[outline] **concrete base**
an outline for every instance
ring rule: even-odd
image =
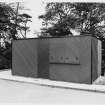
[[[93,84],[93,85],[84,84],[74,83],[68,82],[54,81],[48,79],[34,78],[26,77],[18,76],[14,76],[11,74],[11,70],[4,70],[6,71],[1,71],[0,74],[0,79],[12,81],[18,82],[29,83],[39,85],[52,87],[59,88],[70,89],[74,89],[83,91],[87,91],[96,92],[105,93],[105,85],[97,85]]]

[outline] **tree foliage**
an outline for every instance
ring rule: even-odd
[[[31,21],[31,16],[29,14],[23,13],[20,14],[19,10],[24,8],[23,7],[22,5],[19,5],[19,3],[13,3],[7,4],[3,2],[0,2],[0,40],[2,39],[2,44],[1,41],[0,42],[0,69],[6,68],[10,68],[11,66],[12,55],[11,40],[20,38],[24,38],[27,31],[29,30],[29,27],[27,26],[26,25],[28,21]],[[24,34],[22,34],[23,30],[26,33]],[[21,37],[20,35],[21,33]]]
[[[51,35],[52,36],[61,36],[70,35],[72,34],[71,29],[78,29],[82,35],[83,33],[88,34],[89,34],[93,35],[102,40],[104,39],[105,34],[105,22],[104,24],[105,18],[105,4],[97,3],[48,3],[46,6],[46,13],[42,15],[39,16],[39,18],[43,20],[42,26],[43,24],[42,33],[47,33]]]
[[[25,26],[26,25],[23,25],[27,23],[27,21],[30,21],[31,16],[27,14],[23,13],[24,14],[20,14],[17,10],[18,9],[16,8],[20,9],[21,8],[22,10],[22,6],[19,5],[18,7],[17,6],[17,3],[7,4],[3,2],[1,2],[0,5],[0,34],[1,38],[5,38],[14,39],[20,38],[19,34],[17,33],[20,31],[28,30],[30,28]]]

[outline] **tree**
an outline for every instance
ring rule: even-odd
[[[21,3],[14,3],[8,4],[1,2],[0,3],[0,41],[2,38],[3,42],[2,41],[3,45],[4,45],[6,46],[2,46],[0,42],[0,59],[2,59],[0,63],[0,65],[1,63],[0,68],[3,67],[10,68],[11,66],[12,55],[11,44],[11,40],[21,38],[25,38],[27,30],[29,30],[29,27],[27,26],[26,25],[28,21],[31,21],[31,17],[30,15],[25,13],[21,14],[19,13],[19,9],[23,9],[23,7],[19,4]],[[25,31],[25,34],[24,35],[22,34],[22,37],[18,34],[21,33],[23,32],[21,31]]]
[[[26,38],[26,32],[29,31],[29,27],[27,27],[27,23],[29,22],[33,22],[31,20],[32,17],[29,15],[25,13],[21,14],[19,14],[18,17],[17,21],[19,25],[20,22],[22,25],[23,26],[18,28],[20,31],[22,35],[22,36]],[[24,34],[22,34],[22,29],[21,31],[22,27],[24,31]]]
[[[0,30],[1,38],[9,38],[10,40],[20,38],[19,32],[21,33],[23,31],[27,32],[25,31],[29,30],[29,27],[26,26],[26,24],[28,21],[31,21],[31,16],[28,14],[24,14],[26,13],[21,14],[19,13],[19,9],[23,9],[23,7],[19,4],[21,3],[14,3],[8,4],[4,3],[0,3]],[[25,37],[25,35],[21,35],[24,37]],[[25,25],[25,26],[23,25],[24,23]],[[30,20],[29,19],[30,17]]]
[[[104,31],[105,26],[104,21],[105,19],[105,4],[97,3],[48,3],[46,6],[46,13],[44,15],[40,15],[39,18],[43,20],[42,26],[43,24],[42,32],[44,33],[48,33],[53,36],[61,36],[70,35],[72,34],[71,29],[79,29],[81,34],[86,33],[84,34],[89,34],[93,35],[98,38],[102,40],[104,39],[104,35],[105,29]],[[103,24],[100,23],[102,23],[103,21]]]
[[[17,5],[14,6],[14,3],[12,3],[11,7],[15,6],[13,7],[16,7],[12,9],[15,11],[15,14],[12,19],[13,23],[11,25],[14,27],[12,29],[14,30],[11,30],[13,35],[16,35],[13,37],[17,37],[14,39],[19,38],[20,38],[20,33],[22,37],[25,38],[26,38],[26,32],[29,31],[29,27],[27,26],[27,22],[31,22],[31,18],[32,18],[29,14],[23,13],[19,13],[19,10],[23,10],[25,8],[21,5],[22,4],[18,2]]]

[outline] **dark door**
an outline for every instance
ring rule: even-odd
[[[39,39],[38,42],[38,77],[41,78],[47,78],[48,80],[49,76],[49,40],[47,39]]]

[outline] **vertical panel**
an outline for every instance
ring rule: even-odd
[[[92,38],[92,81],[96,80],[101,74],[101,43],[98,39],[94,38]]]
[[[49,40],[47,39],[39,39],[38,42],[38,60],[37,58],[38,66],[38,77],[43,78],[48,78],[49,76]]]
[[[81,77],[82,81],[81,79],[82,83],[87,83],[91,84],[91,78],[92,80],[91,75],[91,38],[93,37],[89,36],[83,36],[82,38],[81,36],[80,45],[80,49],[79,47],[80,52],[81,64],[81,71],[80,69],[81,73]]]
[[[36,41],[32,39],[33,40],[29,39],[31,40],[21,40],[13,41],[13,47],[12,45],[13,49],[12,47],[13,50],[12,55],[13,53],[12,58],[12,73],[13,75],[17,75],[29,77],[37,77],[37,41]]]
[[[98,40],[98,48],[97,46],[98,54],[98,76],[102,75],[101,74],[101,67],[102,55],[102,46],[100,45],[102,45],[100,40]]]
[[[95,38],[93,36],[91,41],[92,41],[91,45],[92,43],[91,48],[92,56],[91,54],[92,63],[92,83],[98,76],[98,72],[97,74],[98,68],[98,53],[97,49],[98,45],[98,40]]]

